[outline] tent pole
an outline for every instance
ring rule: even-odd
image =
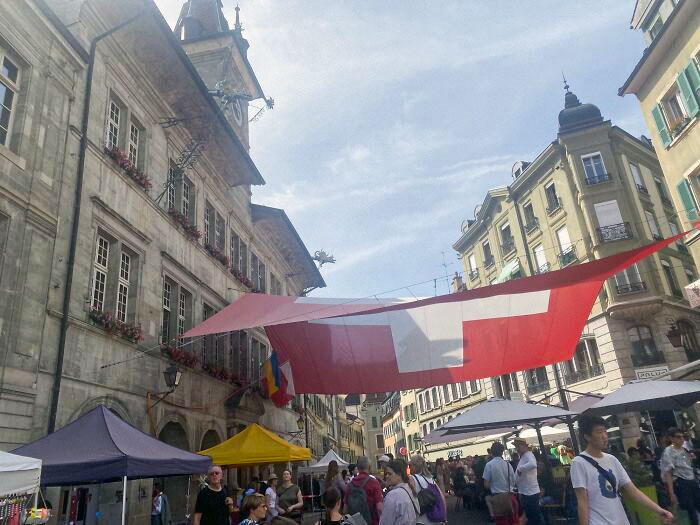
[[[649,422],[649,426],[651,431],[652,441],[653,446],[657,448],[658,444],[656,437],[655,430],[653,426],[653,424],[650,413],[651,412],[647,411],[647,418]]]
[[[580,449],[578,441],[573,425],[572,419],[569,415],[566,418],[566,423],[571,437],[572,447],[576,456],[580,453]]]
[[[126,474],[123,478],[123,486],[122,507],[122,517],[121,524],[124,525],[126,524],[126,499],[127,481],[127,477]]]
[[[537,422],[533,425],[536,431],[542,457],[545,463],[545,469],[546,475],[550,484],[553,483],[553,478],[552,467],[549,461],[549,452],[546,450],[541,432],[541,426],[540,422]]]

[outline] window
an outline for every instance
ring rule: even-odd
[[[684,213],[688,220],[694,220],[698,219],[698,205],[694,194],[687,180],[683,179],[677,186],[677,190],[682,202],[683,208],[679,213]]]
[[[431,402],[430,392],[429,391],[425,391],[427,392],[424,392],[426,408],[427,411],[431,410],[433,406]]]
[[[423,397],[424,396],[420,394],[418,395],[419,411],[420,413],[424,413],[425,411],[425,407]]]
[[[609,178],[606,172],[601,154],[597,152],[592,154],[586,155],[581,157],[584,169],[586,182],[588,184],[594,184],[605,181]]]
[[[637,264],[635,263],[614,276],[616,288],[618,294],[623,294],[632,292],[646,290],[646,283],[641,279]]]
[[[696,279],[695,273],[694,273],[693,269],[689,267],[685,267],[684,269],[688,282],[689,283],[693,283]]]
[[[238,332],[232,332],[232,341],[235,346],[232,347],[232,351],[234,359],[234,370],[240,380],[244,382],[251,382],[251,375],[249,369],[250,339],[246,331],[240,331]]]
[[[547,213],[552,214],[561,207],[561,202],[557,194],[556,189],[554,182],[550,182],[545,188],[545,194],[547,202]]]
[[[461,397],[468,397],[469,393],[466,382],[463,382],[459,383],[460,393],[461,391]]]
[[[645,218],[651,232],[652,237],[656,240],[660,240],[663,238],[660,232],[654,213],[648,210],[645,210]]]
[[[648,193],[648,191],[645,184],[644,184],[639,166],[633,163],[629,164],[630,171],[632,175],[633,180],[638,190],[644,193]]]
[[[514,249],[514,240],[508,223],[501,226],[502,252],[504,255],[510,252]]]
[[[525,379],[527,393],[533,395],[548,390],[550,387],[545,367],[539,367],[539,368],[527,370],[523,372]]]
[[[544,248],[542,244],[538,244],[533,250],[535,259],[536,269],[536,273],[546,273],[549,269],[549,264],[545,255]]]
[[[677,126],[681,125],[687,116],[687,112],[678,86],[674,84],[674,85],[665,96],[662,100],[661,104],[666,120],[668,128],[673,136]]]
[[[376,436],[377,448],[379,449],[383,449],[384,447],[384,436],[381,434],[377,434]]]
[[[257,289],[265,294],[267,292],[266,277],[266,266],[260,261],[258,268],[258,280]]]
[[[428,433],[428,428],[426,424],[423,424],[422,428],[423,436],[424,438]]]
[[[248,248],[246,243],[241,240],[240,243],[240,266],[239,268],[242,275],[248,276],[248,269],[249,265],[248,260]]]
[[[481,387],[480,386],[480,380],[473,380],[469,382],[470,388],[470,392],[473,394],[479,392]]]
[[[700,348],[698,344],[694,327],[687,321],[683,320],[679,320],[676,324],[678,329],[681,333],[681,339],[688,361],[694,361],[700,359]]]
[[[437,409],[440,405],[438,393],[436,388],[432,388],[431,390],[433,405]]]
[[[377,426],[377,420],[376,416],[372,416],[372,428],[376,428]]]
[[[214,211],[210,203],[208,201],[205,203],[204,218],[204,242],[209,245],[213,245],[213,230],[215,218],[214,217]]]
[[[670,202],[667,189],[665,184],[661,178],[655,176],[653,177],[657,190],[662,201],[666,202]]]
[[[452,401],[452,397],[451,399],[449,385],[444,385],[443,388],[443,396],[445,404],[453,402]]]
[[[0,57],[2,61],[0,68],[0,144],[4,146],[9,147],[12,125],[14,111],[19,92],[19,66],[7,56],[3,56],[3,49],[0,47]]]
[[[169,164],[168,173],[168,177],[166,189],[167,193],[167,209],[170,210],[176,209],[176,187],[177,183],[176,180],[178,177],[179,169],[175,163],[171,158]]]
[[[490,246],[489,241],[485,241],[482,243],[482,247],[484,256],[485,267],[488,267],[494,264],[494,259],[491,250]]]
[[[94,265],[93,288],[91,305],[93,309],[100,311],[104,310],[105,297],[107,282],[108,266],[109,262],[110,242],[105,238],[98,235],[97,239]]]
[[[663,22],[660,16],[657,16],[653,23],[650,27],[649,30],[649,34],[652,40],[654,40],[658,35],[661,31],[663,27]]]
[[[214,339],[218,337],[217,334],[203,336],[204,338],[201,348],[201,361],[202,365],[207,365],[212,364],[213,351],[214,347]],[[213,316],[215,312],[213,308],[207,304],[203,302],[203,320],[206,320]]]
[[[611,200],[593,204],[599,227],[597,229],[598,236],[600,242],[607,242],[630,238],[630,232],[629,227],[624,223],[616,200]]]
[[[220,251],[224,252],[225,248],[225,225],[223,217],[217,212],[215,216],[216,220],[215,229],[215,240],[216,246]]]
[[[191,224],[195,224],[194,217],[195,210],[194,201],[195,194],[194,191],[194,185],[187,177],[183,176],[182,193],[182,212],[185,217],[187,217]]]
[[[563,370],[564,380],[566,384],[570,384],[582,381],[600,375],[604,373],[596,341],[594,337],[587,337],[579,341],[572,359],[563,363]]]
[[[126,253],[122,251],[121,256],[117,293],[116,316],[118,321],[125,322],[127,321],[127,315],[129,291],[129,280],[131,265],[131,257]]]
[[[128,147],[128,157],[134,166],[138,166],[139,158],[139,143],[140,131],[138,127],[133,123],[130,124],[130,129]]]
[[[456,400],[459,399],[458,386],[457,384],[452,384],[450,385],[451,389],[452,399]]]
[[[679,228],[675,220],[667,219],[672,236],[678,235],[680,232]],[[687,252],[687,248],[684,243],[682,237],[676,241],[676,246],[679,250]]]
[[[110,103],[107,134],[107,146],[111,149],[119,147],[119,132],[121,117],[121,108],[113,99]]]
[[[230,247],[231,269],[240,270],[240,249],[239,244],[240,240],[237,234],[232,231],[230,233]]]
[[[663,271],[667,281],[667,283],[672,294],[679,297],[682,297],[682,293],[679,288],[672,268],[670,263],[666,260],[662,260],[661,263]]]
[[[631,354],[633,366],[645,366],[659,364],[665,362],[664,356],[658,351],[649,326],[641,325],[629,328],[627,333],[632,347]]]
[[[573,251],[573,246],[570,239],[567,227],[564,226],[555,231],[556,235],[559,246],[560,251],[561,265],[564,266],[570,262],[575,259],[575,254]],[[573,257],[570,255],[573,254]]]
[[[532,204],[529,203],[523,206],[525,220],[526,224],[526,230],[530,230],[535,224],[537,220],[535,216]]]
[[[182,336],[191,323],[192,299],[191,294],[181,287],[178,294],[178,301],[177,332],[178,337]],[[183,339],[177,339],[180,341],[184,344]]]
[[[163,310],[161,329],[161,343],[168,343],[171,338],[171,332],[170,327],[172,320],[171,311],[173,283],[166,278],[163,281],[162,304],[162,312]]]
[[[283,295],[282,285],[278,278],[274,274],[270,273],[269,275],[270,281],[270,293],[274,295]]]
[[[470,280],[475,280],[478,276],[478,266],[477,268],[476,258],[474,253],[468,255],[469,276]]]
[[[430,422],[429,425],[429,430],[432,432],[433,431],[435,427],[434,422]]]

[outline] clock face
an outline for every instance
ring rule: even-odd
[[[243,113],[240,101],[237,97],[232,104],[232,111],[234,119],[238,126],[242,126],[243,122]]]

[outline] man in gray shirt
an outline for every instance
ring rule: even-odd
[[[692,457],[684,447],[684,434],[677,428],[669,428],[668,433],[672,439],[672,444],[665,449],[661,461],[661,470],[669,495],[674,506],[678,506],[688,512],[692,525],[699,525],[696,511],[700,511],[700,488],[697,483],[692,465]]]

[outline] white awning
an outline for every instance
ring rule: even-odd
[[[0,451],[0,497],[12,494],[24,494],[37,492],[39,489],[42,461],[38,459],[17,455]]]
[[[504,282],[510,279],[513,274],[517,273],[520,269],[520,262],[518,258],[515,258],[506,264],[499,274],[495,282],[500,283]]]

